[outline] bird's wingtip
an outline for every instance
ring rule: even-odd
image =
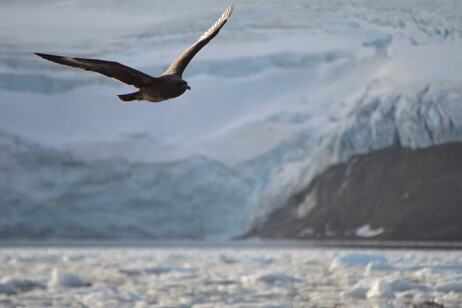
[[[58,61],[61,59],[65,57],[53,55],[49,54],[39,53],[33,53],[40,57],[49,61],[56,62],[62,64],[62,63]]]
[[[45,59],[49,58],[49,55],[41,53],[34,52],[34,54],[40,57]]]
[[[229,9],[229,15],[231,15],[234,9],[234,3],[231,3],[230,6],[229,4],[227,9]]]

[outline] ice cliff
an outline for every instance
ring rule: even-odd
[[[21,138],[2,133],[0,137],[0,196],[2,211],[0,222],[0,233],[2,238],[185,238],[201,238],[213,236],[230,236],[239,234],[244,227],[245,215],[249,211],[245,206],[251,192],[249,180],[223,165],[200,156],[193,156],[183,160],[175,160],[159,163],[130,162],[121,158],[87,161],[77,159],[67,152],[44,147]],[[241,206],[236,214],[236,204]]]

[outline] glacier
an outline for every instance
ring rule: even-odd
[[[2,217],[0,221],[0,233],[3,238],[108,238],[202,238],[214,235],[228,236],[236,234],[245,227],[242,223],[246,218],[241,216],[247,212],[244,206],[240,208],[241,213],[235,213],[235,204],[245,204],[250,192],[249,179],[242,176],[222,164],[200,156],[192,156],[184,159],[161,162],[131,162],[122,158],[98,159],[91,161],[78,159],[68,152],[47,148],[8,134],[2,134],[0,140],[0,168],[2,172],[0,178],[0,194],[2,201]]]
[[[437,6],[430,1],[389,1],[380,4],[370,0],[293,2],[235,1],[236,12],[217,37],[195,57],[184,76],[193,89],[189,94],[164,104],[120,104],[115,95],[127,90],[123,86],[98,75],[52,65],[36,58],[31,52],[44,52],[115,60],[154,75],[161,72],[172,59],[197,38],[223,8],[212,0],[203,0],[191,7],[187,1],[153,3],[142,0],[135,5],[109,0],[101,2],[48,0],[39,4],[31,1],[0,4],[0,93],[0,207],[4,214],[0,219],[0,237],[53,238],[229,238],[241,235],[253,226],[264,223],[267,216],[328,167],[345,161],[355,154],[363,154],[394,145],[416,149],[445,143],[462,141],[462,52],[460,2],[448,0]],[[19,23],[18,13],[31,18]]]

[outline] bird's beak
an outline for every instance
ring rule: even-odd
[[[189,86],[186,87],[188,88],[186,89],[191,90],[191,87]]]

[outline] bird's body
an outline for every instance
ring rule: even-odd
[[[212,38],[216,36],[227,20],[232,13],[234,4],[230,4],[214,25],[207,31],[191,46],[172,62],[166,71],[160,77],[154,77],[141,72],[117,62],[92,59],[66,57],[39,53],[35,53],[40,57],[56,63],[96,72],[126,84],[134,86],[140,90],[133,93],[119,95],[120,99],[126,102],[137,100],[141,100],[153,102],[159,102],[180,96],[188,89],[191,89],[186,81],[182,77],[183,72],[189,63],[199,50],[207,44]]]
[[[176,75],[162,75],[151,82],[139,88],[140,89],[136,92],[128,94],[120,95],[119,94],[119,98],[124,101],[143,100],[153,102],[159,102],[180,96],[188,89],[190,89],[186,81],[183,80],[180,76]]]

